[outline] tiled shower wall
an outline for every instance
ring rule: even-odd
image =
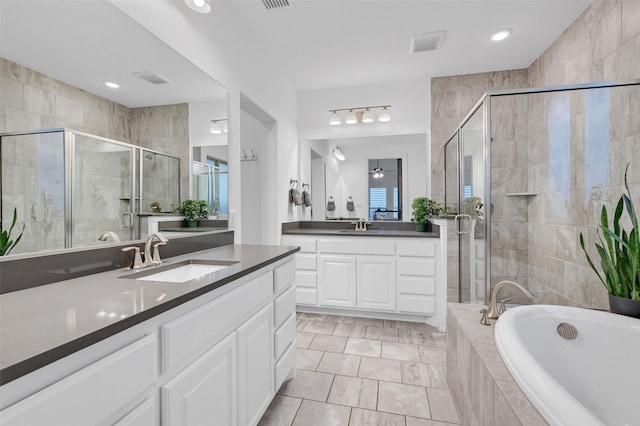
[[[519,175],[507,184],[522,186],[522,180],[526,180],[527,190],[534,190],[539,194],[534,197],[510,197],[508,202],[518,214],[525,215],[528,224],[523,239],[521,226],[514,235],[505,234],[503,240],[522,246],[516,241],[527,241],[526,250],[501,247],[516,256],[510,260],[507,252],[497,257],[496,246],[492,247],[492,281],[499,279],[498,272],[526,281],[539,302],[607,308],[606,291],[587,267],[578,240],[580,231],[587,231],[588,246],[592,246],[598,209],[602,203],[611,204],[620,196],[623,168],[628,160],[633,160],[630,173],[632,179],[634,199],[640,205],[640,94],[637,87],[610,91],[549,95],[515,96],[514,121],[510,122],[509,118],[494,120],[494,124],[519,132],[526,123],[518,123],[519,102],[528,104],[527,133],[518,146],[526,145],[528,159],[527,176]],[[528,69],[495,73],[436,78],[432,80],[432,197],[442,202],[444,171],[443,148],[448,138],[484,91],[501,88],[534,87],[602,81],[622,81],[640,79],[640,1],[595,0]],[[608,159],[597,155],[592,163],[585,161],[585,133],[594,132],[604,126],[602,109],[610,107],[607,135],[592,135],[591,140],[609,136],[609,146],[595,145],[607,152]],[[571,138],[564,138],[563,152],[553,152],[561,149],[552,141],[562,140],[548,128],[552,114],[564,114]],[[513,154],[493,149],[492,162]],[[570,179],[567,187],[560,191],[554,189],[565,177]],[[493,126],[493,135],[500,135],[500,128]],[[494,106],[502,107],[498,98],[493,98]],[[598,125],[584,125],[599,119]],[[474,99],[468,100],[469,93],[474,93]],[[497,207],[494,195],[494,216]],[[516,164],[521,155],[516,153]]]

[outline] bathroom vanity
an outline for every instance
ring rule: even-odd
[[[407,224],[374,223],[367,231],[355,231],[354,226],[349,223],[300,222],[283,225],[283,245],[300,246],[300,252],[296,254],[296,304],[299,311],[331,313],[424,322],[446,331],[446,220],[436,219],[434,223],[438,226],[435,233],[415,232],[411,223]]]
[[[229,425],[256,425],[281,385],[295,374],[295,293],[294,286],[296,247],[224,245],[220,247],[185,254],[167,259],[155,271],[170,271],[174,266],[194,263],[223,265],[217,270],[187,280],[159,281],[152,277],[153,271],[134,272],[121,268],[0,295],[2,352],[0,359],[0,423],[6,426],[34,424],[95,425],[195,425],[211,423]]]

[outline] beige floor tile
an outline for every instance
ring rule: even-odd
[[[326,314],[308,313],[302,312],[298,312],[295,316],[299,319],[312,320],[323,321],[325,320],[327,316]]]
[[[308,348],[312,341],[315,336],[316,335],[311,333],[297,332],[296,335],[296,347],[299,348]]]
[[[307,333],[311,333],[327,335],[331,335],[335,329],[336,323],[330,323],[322,321],[315,321],[311,320],[305,326],[302,331]]]
[[[459,417],[449,390],[443,389],[427,388],[427,392],[431,413],[432,419],[442,421],[453,423],[460,423]]]
[[[382,319],[373,318],[355,317],[354,324],[359,324],[383,327],[384,323],[384,320]]]
[[[422,331],[430,333],[437,332],[439,332],[437,328],[428,324],[419,322],[412,322],[411,325],[411,329],[414,330]]]
[[[308,322],[308,320],[300,319],[296,319],[296,330],[301,332]]]
[[[349,324],[353,324],[355,320],[355,317],[351,316],[332,315],[328,315],[326,319],[324,320],[327,322],[340,323]]]
[[[380,327],[372,326],[367,326],[365,338],[375,340],[387,341],[394,342],[398,342],[398,329]]]
[[[444,333],[434,332],[436,333],[432,333],[433,345],[437,347],[444,348],[448,347],[447,346],[447,335]]]
[[[285,383],[280,390],[278,394],[294,397],[319,401],[326,401],[330,389],[334,378],[333,374],[322,373],[304,370],[298,370],[294,379]]]
[[[396,343],[390,342],[382,342],[382,358],[392,359],[406,361],[413,361],[420,362],[420,356],[418,346],[413,344]]]
[[[386,412],[423,418],[431,418],[430,410],[425,387],[386,382],[379,382],[379,391],[378,410]]]
[[[431,332],[427,331],[415,330],[411,330],[412,343],[416,344],[432,346],[436,346],[435,345]]]
[[[302,402],[293,423],[294,426],[348,426],[351,408],[349,407],[306,400]]]
[[[260,426],[290,426],[303,400],[301,399],[278,395],[276,395],[269,406],[267,410],[258,424]]]
[[[365,337],[366,327],[365,325],[357,324],[348,324],[338,323],[332,335],[348,337],[363,338]]]
[[[377,405],[378,382],[374,380],[342,376],[336,375],[328,397],[327,402],[332,403],[375,410]]]
[[[349,426],[405,426],[405,417],[400,415],[375,411],[359,409],[360,408],[353,408],[352,411]]]
[[[347,337],[324,335],[318,334],[313,340],[309,346],[310,349],[322,350],[325,351],[338,352],[342,353],[344,351],[347,341]]]
[[[452,426],[452,424],[451,423],[447,423],[426,419],[415,418],[413,417],[407,416],[406,419],[406,426]],[[494,425],[497,426],[499,425]]]
[[[435,347],[431,346],[419,345],[418,347],[420,355],[421,362],[429,364],[435,364],[446,365],[447,352],[445,348]]]
[[[413,328],[413,323],[411,322],[396,320],[388,320],[384,319],[384,324],[383,326],[388,328],[405,329],[409,330]]]
[[[357,376],[361,357],[356,355],[351,355],[339,353],[325,352],[321,359],[320,363],[317,367],[317,371],[348,376]]]
[[[300,369],[307,370],[315,371],[317,368],[320,361],[323,356],[324,352],[320,351],[304,349],[297,349],[296,354],[296,368]]]
[[[366,357],[362,357],[360,365],[360,369],[358,373],[358,377],[367,378],[377,380],[383,380],[393,382],[401,382],[402,377],[401,372],[401,362],[396,360],[392,360]]]
[[[369,340],[353,338],[348,338],[344,353],[359,355],[370,357],[381,357],[381,341],[375,340]]]
[[[402,362],[402,383],[430,387],[446,389],[448,388],[446,381],[446,371],[443,365],[427,364],[416,362]]]
[[[411,344],[413,343],[411,335],[411,330],[407,329],[398,329],[398,342],[401,343],[407,343]]]

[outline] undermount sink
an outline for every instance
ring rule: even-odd
[[[380,231],[376,230],[370,230],[362,231],[351,229],[345,229],[343,230],[338,231],[340,232],[347,233],[362,234],[373,233],[377,233]]]
[[[164,282],[181,283],[200,278],[217,271],[225,269],[239,261],[210,261],[206,260],[192,259],[143,271],[121,277],[131,279],[147,281],[157,281]]]

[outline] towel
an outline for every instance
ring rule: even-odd
[[[305,191],[302,192],[302,201],[305,207],[309,207],[312,205],[311,198],[311,194],[305,190]]]
[[[346,207],[348,211],[354,211],[355,209],[353,199],[350,195],[347,200]]]
[[[333,197],[331,195],[327,203],[327,211],[334,211],[335,209],[335,202]]]
[[[302,200],[300,192],[296,189],[290,189],[289,194],[289,199],[293,204],[297,206],[302,204]]]

